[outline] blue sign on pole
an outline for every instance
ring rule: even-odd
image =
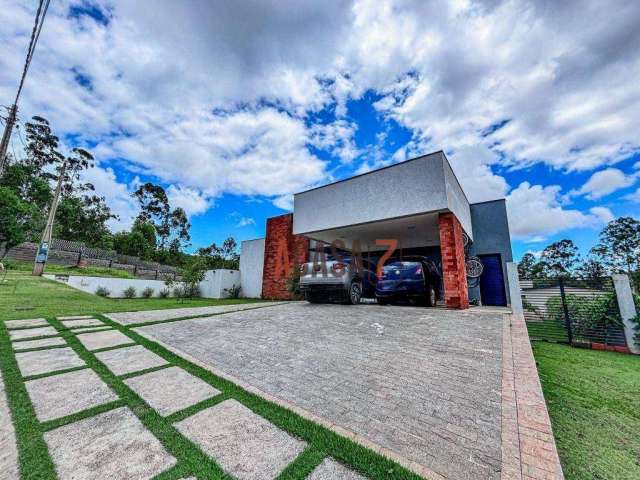
[[[49,244],[48,242],[44,242],[40,244],[36,258],[36,263],[44,263],[47,261],[49,248]]]

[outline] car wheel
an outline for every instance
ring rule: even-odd
[[[348,303],[354,305],[359,304],[362,296],[362,285],[357,282],[352,282],[349,289],[348,296]]]
[[[432,307],[436,306],[437,301],[437,297],[435,289],[432,285],[428,287],[427,294],[427,306]]]

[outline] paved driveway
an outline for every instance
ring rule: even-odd
[[[365,438],[449,479],[472,479],[499,478],[501,465],[501,399],[503,314],[481,310],[462,312],[423,308],[367,305],[352,306],[295,303],[138,328],[138,332],[157,340],[223,372]]]

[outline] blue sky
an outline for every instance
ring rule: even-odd
[[[432,2],[389,0],[266,2],[155,1],[153,10],[142,2],[61,0],[52,3],[19,108],[23,120],[37,113],[48,118],[68,148],[79,145],[91,148],[99,162],[87,175],[120,218],[111,228],[126,229],[137,212],[130,195],[139,182],[152,181],[164,185],[173,204],[184,208],[190,216],[194,249],[231,236],[241,240],[263,236],[265,218],[287,212],[293,193],[433,151],[444,150],[472,202],[506,197],[516,259],[527,251],[538,252],[555,239],[572,238],[586,254],[604,223],[618,216],[640,216],[640,99],[639,6],[628,2],[587,2],[487,1]],[[0,98],[9,103],[19,75],[33,19],[35,0],[10,0],[0,13],[0,39],[5,47],[0,62]],[[14,135],[12,148],[21,150],[20,138]]]

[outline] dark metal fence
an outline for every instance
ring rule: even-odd
[[[614,287],[611,278],[588,280],[569,278],[547,278],[543,279],[520,279],[525,319],[531,340],[543,340],[599,349],[626,350],[627,345]]]

